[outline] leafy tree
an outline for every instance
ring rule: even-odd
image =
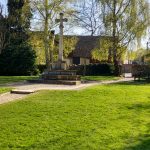
[[[96,44],[99,44],[99,48],[93,50],[92,53],[92,58],[96,60],[98,60],[104,62],[108,62],[109,52],[109,48],[111,47],[111,43],[110,39],[108,39],[100,38],[99,43]]]
[[[113,60],[112,59],[113,56],[112,51],[113,44],[112,39],[113,38],[109,37],[105,36],[107,37],[101,37],[99,41],[99,48],[93,50],[92,53],[92,58],[96,60],[98,60],[104,62],[112,63]],[[127,50],[127,48],[122,46],[123,45],[118,45],[117,58],[118,61],[119,59],[119,62],[123,62],[125,58],[125,54]]]
[[[15,75],[31,74],[34,70],[35,66],[35,60],[36,56],[34,51],[33,51],[31,47],[28,43],[28,37],[29,39],[28,33],[30,25],[30,21],[31,17],[29,1],[27,0],[9,0],[8,3],[8,21],[9,41],[7,41],[8,44],[3,51],[0,56],[0,65],[1,73]]]
[[[67,58],[70,53],[74,50],[78,41],[78,38],[74,36],[75,37],[69,36],[65,36],[64,39],[64,57]]]
[[[106,32],[106,34],[108,34],[113,37],[112,54],[113,52],[113,61],[115,68],[115,72],[117,76],[119,73],[119,65],[118,67],[119,61],[117,57],[117,54],[119,47],[118,47],[120,44],[126,47],[131,41],[135,39],[140,39],[138,38],[142,37],[146,30],[149,25],[149,16],[148,5],[146,0],[99,0],[100,4],[101,3],[103,11],[103,20]]]
[[[34,32],[30,32],[29,35],[29,40],[28,38],[29,45],[30,43],[32,47],[35,51],[37,56],[36,60],[36,64],[39,64],[37,65],[41,64],[45,64],[45,56],[44,49],[43,34],[45,33],[38,31],[40,32],[36,31],[32,31]]]
[[[8,39],[7,33],[8,35],[7,24],[8,26],[7,18],[3,13],[3,7],[0,3],[0,54],[1,54],[4,48],[5,48],[8,43],[6,41],[7,37]]]

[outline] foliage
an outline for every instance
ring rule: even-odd
[[[100,47],[99,49],[94,49],[92,52],[92,58],[96,60],[103,61],[107,62],[108,61],[109,53],[109,49],[110,49],[112,45],[111,44],[111,40],[109,39],[100,39],[99,43],[100,42],[99,46],[100,44],[99,48]]]
[[[30,32],[29,35],[30,36],[28,40],[29,44],[31,44],[32,47],[36,53],[37,58],[36,59],[36,64],[39,64],[37,65],[41,64],[45,64],[44,47],[43,36],[43,32],[42,32],[32,31],[34,32]]]
[[[126,60],[130,61],[134,61],[136,58],[137,52],[136,51],[128,50],[126,56]]]
[[[29,42],[32,46],[35,51],[37,56],[37,60],[36,61],[38,65],[40,65],[45,64],[44,47],[43,36],[43,32],[42,32],[38,31],[40,32],[31,32],[30,35]],[[64,41],[64,57],[67,58],[70,53],[74,50],[77,42],[78,42],[78,38],[74,36],[64,36],[63,43]],[[59,48],[59,36],[57,35],[56,34],[55,39],[53,51],[53,60],[56,61],[57,61]],[[51,44],[51,43],[52,42],[48,43]]]
[[[53,150],[92,150],[96,149],[107,150],[150,150],[150,137],[149,139],[150,132],[150,110],[149,112],[150,104],[150,99],[149,98],[150,92],[149,88],[150,84],[123,84],[107,85],[91,87],[87,89],[79,91],[43,91],[37,94],[34,94],[20,101],[12,102],[4,105],[0,105],[0,134],[1,132],[0,141],[0,149],[18,149],[25,150],[23,149],[34,150],[40,149]]]
[[[37,67],[40,73],[43,73],[46,69],[46,65],[44,64],[38,64]]]
[[[86,65],[71,66],[70,69],[73,70],[77,70],[77,74],[82,75],[95,75],[93,76],[98,75],[112,75],[114,72],[114,66],[112,64],[106,63],[102,63],[100,64],[92,64],[88,65],[84,66]]]
[[[1,54],[3,50],[7,45],[8,43],[6,41],[7,38],[9,38],[7,34],[8,34],[7,26],[8,24],[7,17],[3,15],[3,7],[0,2],[0,54]]]
[[[99,43],[100,47],[99,45],[100,48],[98,49],[94,49],[92,52],[92,58],[96,60],[98,60],[102,62],[107,62],[112,63],[113,61],[113,53],[112,49],[113,45],[112,38],[110,37],[104,37],[100,39],[100,45]],[[121,62],[123,62],[125,58],[125,56],[127,49],[124,45],[124,47],[120,44],[118,44],[117,48],[118,46],[118,48],[116,56],[118,61]]]
[[[145,33],[149,25],[149,9],[147,4],[147,0],[118,0],[120,1],[114,0],[99,0],[99,1],[102,5],[103,10],[104,20],[103,20],[106,32],[108,34],[113,37],[113,45],[112,49],[113,55],[113,60],[116,74],[119,74],[119,69],[118,67],[119,61],[117,57],[118,47],[119,43],[123,46],[128,46],[128,45],[132,40],[141,38]]]
[[[64,35],[64,57],[67,58],[70,53],[74,50],[78,41],[78,38],[74,36],[71,37],[71,36],[66,37],[68,36],[65,37]]]
[[[145,61],[146,63],[150,64],[150,53],[149,53],[145,55]]]
[[[33,74],[36,68],[35,67],[35,60],[36,56],[35,53],[30,46],[29,46],[25,43],[21,43],[23,44],[15,45],[10,45],[6,47],[8,48],[4,50],[0,56],[0,75],[28,75]]]
[[[150,65],[133,65],[132,68],[132,74],[135,79],[138,78],[140,80],[142,78],[146,79],[150,79]]]
[[[143,62],[147,63],[148,61],[147,57],[148,58],[147,56],[148,54],[146,49],[140,48],[142,49],[139,49],[133,53],[135,53],[134,56],[135,54],[134,61],[135,61],[139,63],[145,63]]]
[[[8,17],[9,27],[11,31],[15,33],[16,32],[20,32],[20,38],[26,38],[24,37],[28,38],[26,34],[27,34],[27,31],[29,31],[30,25],[30,20],[32,16],[32,13],[31,12],[29,0],[8,0]]]
[[[28,43],[28,32],[30,25],[30,20],[31,16],[32,16],[30,12],[29,1],[25,1],[23,0],[19,1],[15,1],[9,0],[8,3],[8,17],[7,22],[8,20],[8,25],[7,30],[9,31],[8,36],[9,37],[6,42],[8,43],[4,50],[2,52],[0,56],[0,70],[1,70],[0,74],[3,75],[25,75],[35,73],[36,70],[35,65],[35,60],[36,56],[34,51],[33,51],[31,47]]]
[[[43,38],[44,48],[45,52],[45,56],[46,66],[49,67],[49,66],[53,61],[53,50],[51,48],[52,43],[53,45],[53,40],[51,39],[52,33],[51,35],[51,30],[53,30],[58,24],[55,20],[60,12],[67,11],[65,12],[70,11],[69,6],[68,8],[68,3],[73,0],[59,0],[61,1],[55,0],[35,0],[31,1],[32,6],[35,16],[36,19],[34,21],[38,23],[38,26],[42,25],[42,31],[44,31]],[[50,43],[51,41],[51,45]]]

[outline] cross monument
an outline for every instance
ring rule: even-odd
[[[64,14],[62,13],[60,13],[60,19],[56,19],[56,22],[59,23],[60,21],[60,27],[59,25],[60,30],[59,41],[59,49],[58,60],[59,62],[63,62],[63,29],[64,27],[63,22],[67,22],[69,20],[67,18],[63,18]]]

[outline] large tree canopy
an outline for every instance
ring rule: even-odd
[[[35,63],[35,53],[32,49],[30,45],[28,43],[28,32],[30,25],[30,21],[31,15],[29,1],[27,0],[8,0],[8,16],[7,21],[8,23],[6,27],[8,31],[8,39],[6,39],[7,45],[0,55],[0,66],[1,74],[12,75],[17,75],[30,74],[33,72]]]
[[[103,21],[106,33],[113,37],[112,47],[113,55],[113,59],[116,70],[116,74],[118,74],[118,69],[119,71],[118,64],[118,60],[119,62],[117,55],[119,46],[120,48],[120,44],[123,46],[128,46],[128,45],[132,40],[141,38],[146,31],[149,25],[149,13],[147,0],[98,0],[100,1],[103,12]]]

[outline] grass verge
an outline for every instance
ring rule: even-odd
[[[0,76],[0,84],[4,84],[18,82],[32,79],[36,79],[39,77],[35,76]]]
[[[0,88],[0,94],[2,94],[10,91],[12,88]]]
[[[95,81],[106,81],[113,80],[117,80],[121,79],[121,77],[111,76],[82,76],[81,78],[82,80]]]
[[[77,91],[45,91],[30,96],[22,101],[18,101],[0,106],[0,149],[4,150],[6,149],[19,150],[54,150],[52,149],[61,150],[103,150],[150,150],[150,89],[150,84],[140,84],[136,85],[132,84],[122,84],[104,85],[91,87],[85,90]]]

